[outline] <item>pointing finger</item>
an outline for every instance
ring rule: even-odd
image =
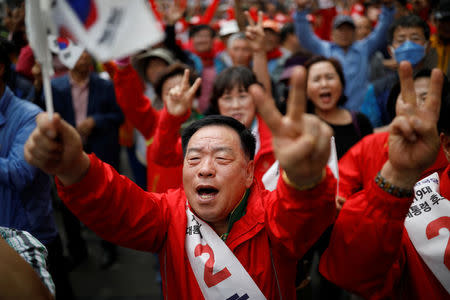
[[[246,11],[244,12],[247,19],[247,21],[249,25],[250,26],[254,26],[255,24],[254,20],[253,19],[249,13],[250,12]]]
[[[197,78],[192,86],[187,93],[187,98],[191,100],[192,100],[195,94],[200,86],[202,81],[201,78]]]
[[[264,90],[259,84],[254,84],[249,87],[249,92],[255,102],[256,107],[259,114],[263,119],[272,132],[276,132],[279,129],[282,117],[281,113],[277,109],[273,100]]]
[[[424,108],[425,108],[431,111],[435,114],[436,120],[439,118],[439,114],[441,103],[442,90],[444,77],[442,71],[438,69],[433,69],[431,76],[429,90],[425,101]]]
[[[262,11],[258,11],[258,18],[257,25],[258,27],[262,27],[263,19],[263,13]]]
[[[190,73],[189,69],[185,69],[184,72],[181,84],[182,88],[184,89],[188,87],[189,87],[189,77]]]
[[[286,115],[295,123],[300,122],[305,111],[306,103],[306,96],[305,92],[306,88],[306,71],[304,67],[300,66],[294,68],[290,81],[291,88],[289,94],[287,105],[287,111]]]
[[[402,98],[404,102],[409,103],[415,107],[416,105],[416,95],[414,85],[413,76],[413,72],[412,67],[410,63],[403,60],[400,64],[398,72],[399,72],[401,91]]]

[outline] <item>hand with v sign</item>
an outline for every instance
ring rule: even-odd
[[[398,109],[397,115],[390,125],[389,144],[389,160],[386,162],[381,171],[381,176],[391,184],[406,189],[412,189],[414,185],[419,178],[421,173],[434,162],[438,153],[440,145],[437,124],[439,117],[443,80],[443,75],[441,71],[437,69],[432,70],[430,85],[426,99],[424,103],[418,103],[415,92],[412,71],[412,67],[409,62],[403,61],[399,67],[399,73],[401,89],[401,97],[397,100],[402,102],[397,105]]]
[[[169,96],[164,104],[165,104],[167,110],[171,115],[176,116],[181,116],[187,113],[191,108],[193,100],[197,91],[201,84],[201,78],[196,79],[192,86],[190,86],[189,81],[190,71],[189,69],[185,69],[181,83],[169,90]]]
[[[274,101],[259,85],[252,85],[249,90],[255,100],[258,112],[271,130],[273,138],[273,150],[278,161],[285,172],[290,182],[300,187],[311,187],[317,184],[323,179],[327,163],[330,153],[330,139],[333,133],[332,129],[324,122],[320,120],[317,116],[305,113],[306,105],[306,70],[302,67],[296,67],[292,73],[291,82],[291,89],[289,95],[287,106],[287,112],[285,116],[281,115],[275,106]]]

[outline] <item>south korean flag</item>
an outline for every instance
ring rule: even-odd
[[[63,65],[70,69],[73,69],[78,60],[82,54],[84,50],[84,48],[77,45],[69,39],[64,37],[57,37],[53,35],[49,35],[48,40],[49,48],[52,53],[57,54],[59,59]]]

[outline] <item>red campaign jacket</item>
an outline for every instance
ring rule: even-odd
[[[382,167],[387,158],[387,143],[388,133],[379,133],[368,136],[360,142],[345,155],[339,163],[340,169],[348,178],[339,177],[346,182],[355,182],[356,167],[360,168],[362,177],[355,188],[348,188],[347,191],[354,191],[363,188],[360,192],[353,195],[346,201],[336,221],[328,248],[322,257],[320,263],[320,271],[328,280],[367,299],[448,299],[449,295],[429,269],[415,249],[404,226],[405,217],[412,202],[413,198],[396,198],[380,189],[374,182],[375,175]],[[444,172],[442,149],[434,165],[423,174],[423,178],[436,171],[441,172],[441,194],[448,198],[450,194],[449,166]],[[345,168],[349,166],[355,169]]]
[[[365,137],[351,148],[347,152],[339,161],[339,195],[345,198],[347,198],[367,186],[374,178],[388,159],[388,142],[389,132],[373,133]],[[423,178],[437,171],[441,171],[445,169],[448,163],[441,146],[436,162],[422,174]]]
[[[185,248],[185,238],[187,222],[186,211],[186,198],[183,189],[171,190],[163,194],[144,192],[124,176],[120,176],[113,168],[90,155],[91,163],[88,172],[81,181],[73,185],[65,187],[57,180],[58,191],[61,198],[70,210],[85,224],[104,239],[122,246],[144,251],[156,252],[159,254],[165,299],[204,299],[188,260]],[[326,179],[315,188],[307,191],[299,191],[287,186],[281,178],[274,192],[259,189],[258,185],[253,185],[250,195],[245,215],[233,225],[226,243],[264,294],[267,299],[280,299],[279,290],[283,299],[295,299],[295,283],[296,263],[333,221],[335,213],[334,194],[336,181],[328,168]]]
[[[183,157],[181,143],[181,138],[179,133],[181,125],[184,122],[188,119],[190,113],[185,114],[184,116],[176,117],[169,114],[165,108],[164,108],[161,113],[158,125],[154,137],[152,148],[149,149],[148,158],[158,165],[165,166],[175,166],[183,164]],[[254,159],[255,163],[255,177],[258,183],[262,183],[262,177],[275,161],[275,157],[272,148],[272,137],[269,129],[261,118],[257,117],[260,142],[260,149],[256,154]]]
[[[145,96],[143,85],[136,71],[130,65],[125,68],[117,70],[114,76],[114,83],[117,101],[127,119],[139,130],[146,140],[151,141],[156,129],[160,115],[160,111],[155,110],[152,106],[150,100]],[[149,157],[149,150],[153,144],[150,142],[147,149],[147,187],[148,191],[159,192],[163,192],[171,188],[177,188],[182,184],[181,177],[181,166],[171,167],[163,167],[153,162]],[[172,176],[176,174],[179,176]]]

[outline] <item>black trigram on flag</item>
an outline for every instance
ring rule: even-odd
[[[245,300],[249,299],[249,296],[246,294],[242,295],[244,296],[239,296],[237,293],[226,299],[227,300]]]

